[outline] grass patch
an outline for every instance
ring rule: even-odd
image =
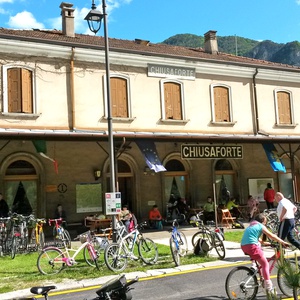
[[[78,264],[72,267],[67,267],[58,274],[45,276],[39,273],[36,265],[38,256],[37,252],[26,254],[17,254],[13,260],[8,256],[0,257],[0,275],[1,279],[0,286],[0,294],[3,293],[29,288],[33,286],[54,284],[66,281],[71,279],[76,280],[91,279],[109,275],[115,274],[106,267],[103,256],[99,259],[102,263],[99,270],[88,266],[84,260],[82,253],[77,256],[76,260]],[[145,271],[153,269],[159,269],[174,268],[175,266],[171,254],[169,246],[157,244],[159,255],[157,263],[153,265],[144,265],[141,260],[135,261],[128,260],[128,265],[124,272]],[[185,257],[181,258],[181,265],[196,264],[218,260],[214,257],[206,257],[196,256],[192,253],[188,253]],[[243,231],[231,231],[225,233],[225,239],[228,241],[235,241],[240,242]]]

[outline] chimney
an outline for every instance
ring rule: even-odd
[[[218,53],[218,46],[217,42],[216,33],[218,31],[215,31],[211,30],[204,34],[205,40],[204,46],[205,50],[205,53],[215,54]]]
[[[73,4],[64,2],[63,1],[60,5],[61,10],[62,22],[62,33],[67,36],[71,37],[75,37],[74,26],[74,11]]]

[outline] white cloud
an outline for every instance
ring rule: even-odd
[[[300,5],[300,0],[296,0],[296,4],[299,5]]]
[[[30,29],[35,28],[40,29],[44,28],[44,25],[41,23],[36,21],[36,20],[32,14],[32,13],[26,11],[22,11],[24,12],[18,13],[14,16],[11,16],[9,19],[8,23],[11,28],[24,29]]]
[[[13,0],[0,0],[0,4],[3,3],[13,3]]]

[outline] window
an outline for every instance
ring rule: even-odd
[[[7,113],[12,114],[16,113],[19,114],[35,114],[34,91],[34,80],[33,71],[27,68],[3,66],[3,101],[4,99],[3,108],[3,113]]]
[[[127,118],[128,116],[128,101],[127,84],[127,80],[123,78],[112,77],[111,80],[111,97],[112,113],[112,117]]]
[[[131,105],[130,100],[129,79],[124,76],[111,76],[110,79],[111,101],[111,115],[114,120],[125,120],[123,119],[131,120]],[[107,99],[105,99],[106,117],[107,115]],[[104,75],[104,86],[106,89],[106,78]],[[106,98],[107,93],[105,93]]]
[[[180,121],[184,120],[185,116],[183,102],[183,88],[181,83],[179,82],[161,81],[162,89],[161,88],[162,94],[162,120],[171,120]]]
[[[231,92],[229,87],[225,86],[218,85],[218,86],[213,85],[211,86],[212,92],[212,122],[216,122],[217,123],[221,122],[228,123],[232,123],[231,101]]]
[[[276,104],[276,124],[279,125],[293,125],[294,122],[293,117],[293,106],[290,92],[284,91],[276,91],[275,98]]]

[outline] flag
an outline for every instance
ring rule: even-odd
[[[140,149],[143,154],[145,158],[146,163],[150,169],[156,172],[166,171],[165,167],[161,163],[156,150],[156,147],[153,141],[151,140],[137,140],[136,143]]]
[[[272,168],[273,168],[274,171],[281,171],[285,173],[286,171],[286,169],[281,159],[279,158],[278,153],[275,147],[272,143],[264,143],[266,144],[262,144]]]
[[[54,168],[57,175],[58,173],[58,164],[56,160],[46,155],[47,151],[47,147],[46,142],[45,140],[33,140],[32,142],[35,147],[36,151],[43,157],[47,159],[48,159],[53,162],[54,166]]]

